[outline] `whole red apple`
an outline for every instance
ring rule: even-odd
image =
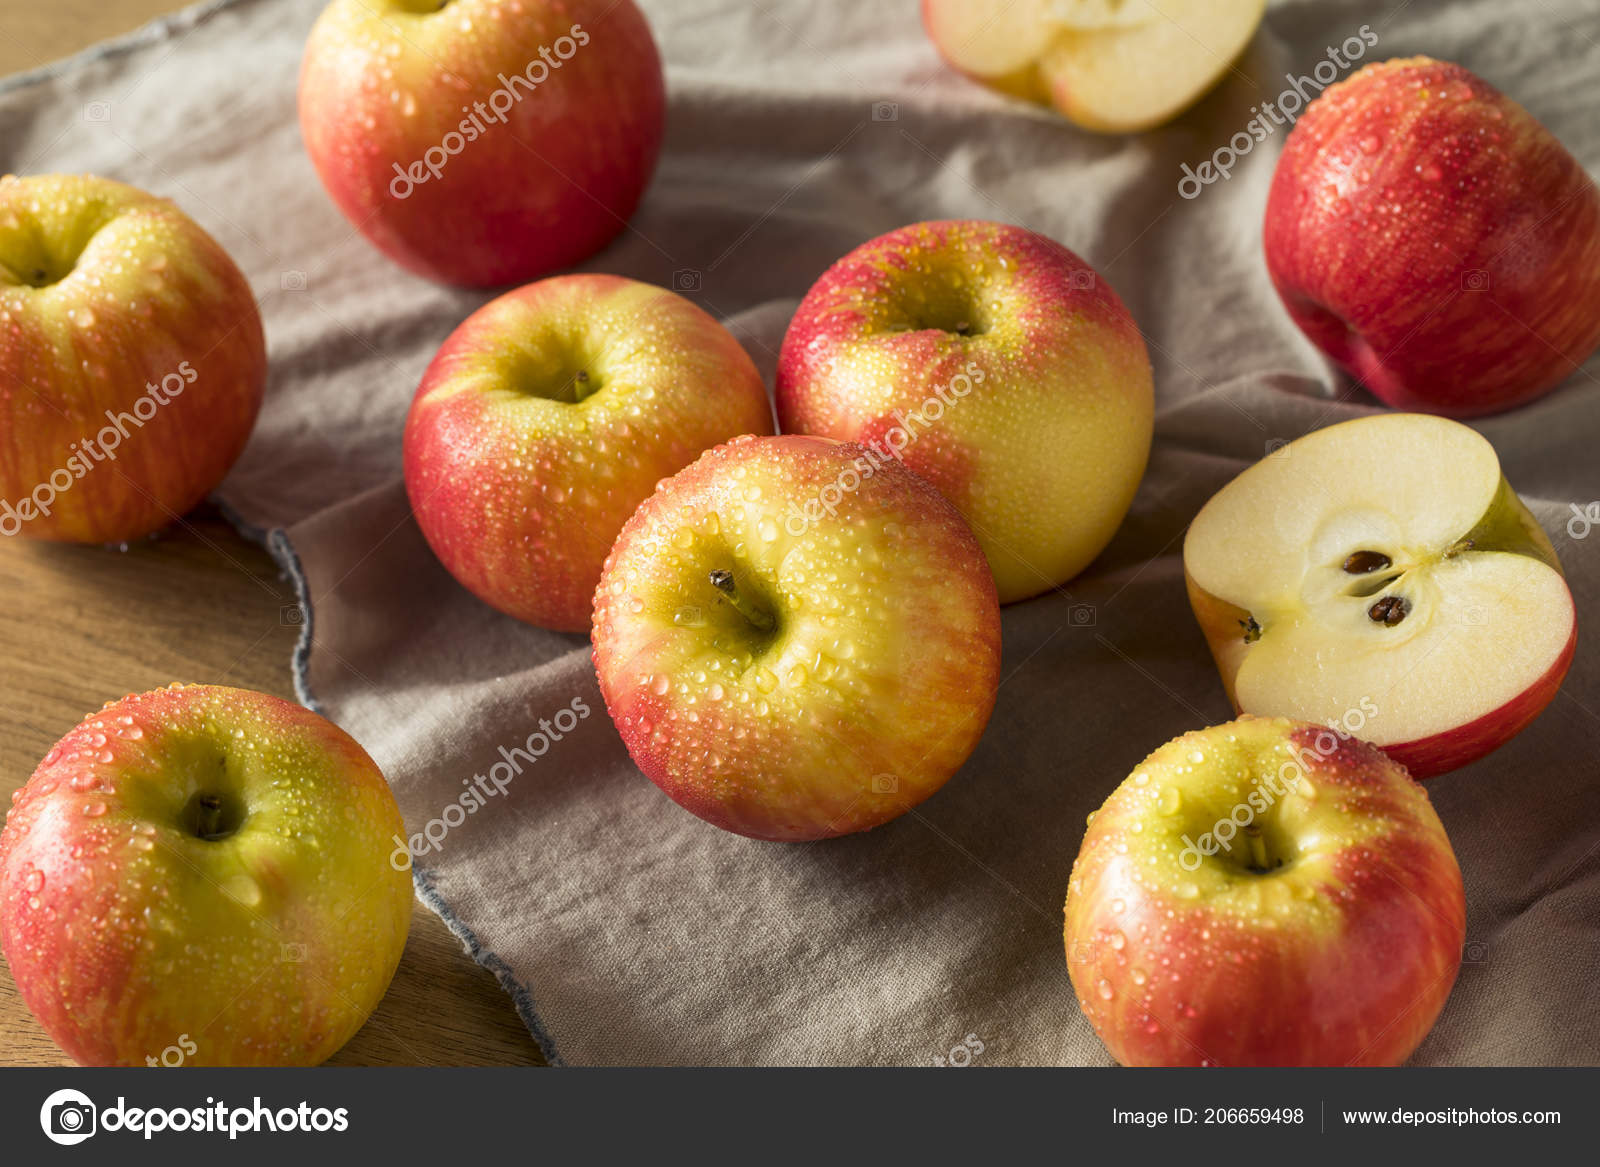
[[[441,562],[466,587],[499,610],[539,626],[573,632],[588,629],[595,586],[616,534],[657,483],[692,462],[702,451],[743,433],[772,433],[772,411],[759,373],[733,335],[684,297],[658,287],[609,275],[569,275],[540,281],[499,297],[474,313],[448,338],[424,375],[408,416],[404,439],[405,479],[418,524]]]
[[[995,702],[1000,665],[1000,619],[993,581],[971,532],[939,492],[895,461],[860,447],[811,436],[744,437],[714,449],[661,485],[622,529],[594,599],[594,658],[607,708],[639,769],[680,805],[722,829],[767,840],[815,840],[871,829],[909,810],[943,786],[976,746]]]
[[[1600,343],[1600,194],[1580,163],[1529,112],[1459,65],[1418,57],[1369,65],[1314,100],[1289,136],[1271,184],[1265,219],[1265,255],[1271,279],[1296,323],[1324,352],[1392,407],[1463,417],[1508,409],[1536,398],[1569,377]]]
[[[785,336],[776,377],[780,429],[858,442],[895,457],[939,487],[968,520],[994,571],[1001,603],[1022,599],[1058,586],[1083,570],[1112,538],[1132,502],[1146,465],[1153,426],[1153,382],[1143,336],[1115,293],[1086,262],[1058,243],[1022,228],[976,220],[916,223],[866,242],[829,268],[805,296]]]
[[[221,246],[170,201],[94,176],[44,175],[0,178],[0,435],[0,535],[92,543],[121,543],[147,535],[191,509],[224,477],[249,438],[261,401],[267,370],[261,319],[248,282]]]
[[[195,1065],[319,1064],[354,1034],[384,994],[405,945],[412,899],[409,875],[390,863],[395,839],[405,837],[402,820],[383,775],[361,747],[335,725],[299,706],[263,694],[225,687],[178,685],[109,703],[60,739],[17,794],[0,838],[0,945],[25,1003],[56,1042],[80,1064],[141,1066],[176,1044]]]
[[[661,62],[647,23],[632,0],[333,0],[314,26],[306,48],[299,87],[300,122],[307,151],[331,197],[355,227],[392,260],[426,277],[460,285],[491,286],[524,281],[578,263],[606,245],[631,217],[654,170],[664,129],[665,99]]]
[[[1247,718],[1178,737],[1149,756],[1094,813],[1072,872],[1064,911],[1069,974],[1083,1011],[1114,1058],[1128,1066],[1398,1065],[1409,1057],[1438,1018],[1458,971],[1465,935],[1465,899],[1460,871],[1442,825],[1422,788],[1380,750],[1338,731],[1307,723]]]

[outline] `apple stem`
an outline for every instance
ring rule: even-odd
[[[1244,828],[1244,832],[1249,842],[1252,868],[1260,873],[1268,871],[1266,844],[1260,828],[1253,824]]]
[[[199,837],[210,840],[219,836],[221,832],[221,822],[222,802],[220,798],[214,795],[202,795],[199,800],[200,815],[197,825]]]
[[[755,627],[762,632],[771,631],[775,623],[772,616],[755,605],[737,590],[732,572],[724,569],[717,569],[709,572],[709,579],[713,587],[723,594],[740,614]]]

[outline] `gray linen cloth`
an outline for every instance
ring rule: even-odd
[[[1593,172],[1600,167],[1600,10],[1592,0],[1534,0],[1510,15],[1502,0],[1276,3],[1246,54],[1218,90],[1173,125],[1136,137],[1096,137],[968,83],[939,63],[911,0],[780,5],[769,0],[645,0],[668,67],[671,106],[664,159],[631,230],[585,266],[684,289],[735,331],[767,377],[794,304],[828,263],[867,238],[918,218],[981,217],[1022,223],[1078,250],[1118,290],[1149,339],[1159,402],[1150,473],[1119,536],[1088,573],[1060,592],[1005,610],[1003,687],[990,729],[963,771],[919,810],[872,833],[817,845],[772,845],[722,833],[677,808],[633,767],[599,700],[586,640],[525,627],[475,601],[433,560],[409,514],[399,469],[402,421],[424,365],[451,329],[490,294],[437,287],[393,267],[353,232],[324,194],[301,148],[293,101],[301,47],[322,0],[234,0],[202,7],[0,88],[0,164],[10,171],[91,170],[173,197],[232,251],[260,296],[273,364],[266,405],[251,445],[219,495],[295,575],[309,611],[295,673],[301,698],[352,731],[388,774],[412,832],[443,816],[469,780],[502,762],[505,788],[417,860],[417,889],[507,989],[551,1061],[579,1064],[1104,1064],[1109,1060],[1073,1001],[1061,941],[1061,902],[1087,814],[1157,744],[1231,714],[1185,599],[1179,554],[1185,526],[1208,495],[1277,442],[1376,408],[1296,333],[1271,291],[1260,254],[1261,217],[1281,130],[1193,200],[1179,196],[1180,164],[1205,161],[1287,85],[1368,24],[1379,40],[1363,60],[1425,53],[1462,62],[1530,108]],[[1469,905],[1468,963],[1418,1063],[1600,1062],[1600,659],[1586,642],[1559,698],[1530,730],[1492,757],[1430,786],[1463,866]],[[1600,546],[1570,511],[1600,497],[1600,362],[1592,361],[1553,397],[1480,425],[1558,546],[1586,629],[1600,624]],[[517,761],[543,718],[559,736],[534,762]]]

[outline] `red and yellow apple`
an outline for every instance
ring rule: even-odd
[[[976,220],[912,224],[867,242],[831,266],[805,296],[784,338],[776,378],[780,429],[857,442],[897,458],[940,488],[968,520],[993,569],[1002,603],[1023,599],[1061,584],[1081,572],[1112,538],[1132,502],[1147,462],[1153,426],[1153,382],[1144,338],[1118,297],[1087,263],[1051,239],[1016,227]]]
[[[0,439],[0,535],[92,543],[122,543],[147,535],[191,509],[224,477],[249,438],[261,401],[267,370],[261,319],[248,282],[223,249],[171,201],[95,176],[44,175],[0,178]]]
[[[1550,541],[1506,481],[1492,445],[1461,423],[1421,414],[1382,414],[1341,423],[1301,438],[1243,472],[1205,504],[1185,536],[1184,561],[1190,600],[1236,710],[1330,724],[1367,700],[1377,707],[1363,734],[1423,779],[1479,759],[1525,728],[1552,700],[1572,661],[1576,643],[1575,607]]]
[[[1266,0],[922,0],[923,25],[944,59],[966,75],[998,91],[1050,105],[1075,124],[1091,130],[1122,133],[1145,130],[1172,120],[1212,88],[1248,45],[1262,17]]]
[[[639,203],[656,164],[664,129],[665,97],[661,62],[648,25],[632,0],[333,0],[313,28],[305,52],[299,87],[300,122],[307,151],[330,196],[353,225],[396,263],[429,278],[453,284],[487,286],[522,282],[575,264],[600,250],[621,231]]]
[[[1512,408],[1544,394],[1569,376],[1600,343],[1600,193],[1580,162],[1526,110],[1459,65],[1418,57],[1369,65],[1310,104],[1287,140],[1270,188],[1263,241],[1269,274],[1292,318],[1318,347],[1387,404],[1462,418]]]
[[[334,725],[303,708],[264,694],[214,686],[175,686],[111,702],[60,739],[17,794],[0,838],[0,944],[24,1002],[55,1041],[80,1064],[141,1066],[184,1038],[190,1065],[303,1065],[323,1062],[359,1029],[388,987],[406,941],[412,898],[409,876],[389,863],[393,836],[405,834],[401,817],[382,774],[361,747]]]
[[[1092,816],[1068,886],[1064,932],[1070,976],[1082,1010],[1114,1058],[1128,1066],[1398,1065],[1409,1057],[1437,1020],[1455,980],[1466,935],[1462,877],[1443,827],[1422,788],[1380,750],[1335,730],[1292,720],[1247,718],[1181,736],[1149,755]]]
[[[464,586],[501,611],[544,628],[587,631],[595,585],[616,535],[658,481],[680,470],[706,449],[744,433],[772,433],[772,411],[760,375],[733,335],[700,308],[665,289],[611,275],[569,275],[540,281],[499,297],[478,310],[453,332],[429,366],[413,401],[403,437],[406,484],[418,524],[440,561]]]
[[[816,840],[871,829],[904,813],[937,791],[969,756],[987,724],[999,683],[1000,620],[994,585],[978,545],[954,508],[934,488],[896,462],[858,446],[814,437],[745,437],[716,448],[662,484],[622,529],[594,599],[594,659],[606,705],[634,761],[672,800],[718,827],[762,840]]]

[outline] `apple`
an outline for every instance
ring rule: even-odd
[[[1150,754],[1093,815],[1069,879],[1064,931],[1070,977],[1083,1012],[1115,1060],[1129,1066],[1398,1065],[1407,1059],[1435,1023],[1454,983],[1466,934],[1462,877],[1444,829],[1421,786],[1381,750],[1339,731],[1293,720],[1247,718],[1183,735]]]
[[[969,77],[1001,92],[1051,105],[1077,126],[1096,131],[1122,133],[1145,130],[1171,121],[1211,89],[1246,48],[1261,20],[1266,0],[921,0],[926,31],[945,60]]]
[[[443,282],[474,287],[517,283],[578,263],[611,242],[633,213],[654,170],[664,131],[665,92],[660,58],[645,19],[631,0],[334,0],[316,22],[306,47],[299,86],[299,117],[306,149],[328,192],[347,218],[384,254],[415,273]]]
[[[404,433],[404,477],[417,522],[440,561],[468,589],[503,612],[539,626],[566,631],[587,631],[595,586],[616,535],[658,481],[680,470],[706,449],[743,433],[772,433],[772,412],[761,377],[746,352],[725,328],[688,300],[665,289],[611,275],[557,276],[507,293],[479,309],[452,333],[427,369],[409,412]]]
[[[0,535],[90,543],[124,543],[147,535],[193,508],[224,477],[249,438],[261,401],[267,370],[261,319],[248,282],[224,250],[172,202],[94,175],[0,177],[0,434]]]
[[[1502,475],[1496,452],[1481,435],[1457,422],[1421,414],[1385,414],[1345,422],[1302,437],[1243,472],[1205,504],[1185,536],[1184,563],[1190,600],[1236,710],[1330,724],[1367,700],[1377,707],[1364,735],[1423,779],[1479,759],[1525,728],[1552,699],[1572,662],[1576,643],[1575,607],[1551,543]]]
[[[1508,409],[1537,398],[1567,378],[1600,343],[1600,194],[1580,163],[1528,112],[1461,66],[1420,57],[1368,65],[1309,105],[1286,141],[1270,188],[1263,241],[1269,274],[1293,320],[1318,347],[1383,401],[1397,408],[1464,417]]]
[[[993,569],[1002,603],[1037,595],[1079,574],[1109,542],[1129,508],[1146,466],[1153,427],[1153,381],[1144,338],[1118,297],[1087,263],[1058,243],[1021,228],[979,220],[911,224],[863,244],[829,268],[805,296],[784,338],[776,375],[780,429],[854,441],[895,457],[939,487],[968,520]]]
[[[714,449],[662,484],[622,529],[594,599],[594,659],[605,703],[634,761],[673,801],[718,827],[761,840],[814,840],[867,830],[905,813],[939,789],[967,758],[982,734],[996,699],[1001,651],[999,605],[980,548],[954,508],[931,486],[896,462],[856,445],[788,435],[740,438]]]
[[[384,994],[406,943],[412,896],[409,875],[390,864],[394,837],[405,837],[402,820],[384,777],[362,748],[338,727],[301,707],[261,693],[224,687],[176,685],[107,704],[60,739],[18,793],[0,837],[0,943],[23,1000],[54,1040],[80,1065],[141,1065],[176,1044],[195,1065],[301,1065],[321,1063],[357,1031]]]

